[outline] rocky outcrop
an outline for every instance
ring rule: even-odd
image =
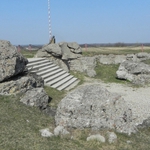
[[[55,114],[55,110],[52,108],[48,106],[48,104],[50,100],[50,98],[46,93],[43,88],[44,84],[44,82],[42,78],[35,74],[30,72],[27,72],[26,65],[28,61],[21,54],[17,52],[16,47],[12,46],[9,41],[0,41],[0,89],[0,95],[5,95],[18,94],[22,95],[21,99],[20,101],[27,105],[32,106],[38,107],[39,108],[46,113],[47,113],[52,116],[56,115]]]
[[[76,54],[81,54],[82,52],[81,47],[75,42],[71,43],[68,43],[68,47],[70,48],[70,51]]]
[[[132,123],[132,111],[127,105],[121,96],[117,94],[113,93],[111,93],[99,85],[93,84],[95,85],[90,85],[82,86],[70,93],[63,99],[61,101],[58,106],[55,117],[55,120],[57,127],[58,125],[62,126],[67,127],[84,129],[85,128],[91,128],[95,130],[99,130],[103,128],[115,129],[119,132],[129,133],[134,132],[135,132],[135,128],[133,124]]]
[[[73,70],[85,73],[86,74],[90,77],[94,77],[96,74],[95,70],[94,69],[96,66],[96,58],[94,57],[81,57],[81,58],[73,60],[72,60],[69,62],[70,70]]]
[[[52,55],[57,57],[62,56],[62,52],[60,47],[59,44],[50,44],[48,45],[43,47],[42,50],[47,52],[48,53],[52,54]]]
[[[70,43],[63,42],[63,43],[54,44],[50,44],[43,46],[43,48],[39,50],[35,56],[36,57],[43,57],[47,59],[48,59],[54,63],[59,66],[66,71],[69,72],[70,68],[68,61],[76,59],[82,57],[82,52],[81,48],[76,42]]]
[[[26,65],[28,61],[27,60],[27,59],[23,57],[19,52],[18,54],[16,47],[12,45],[11,44],[9,41],[2,41],[1,39],[0,44],[0,82],[1,82],[8,79],[13,76],[17,75],[25,70]]]
[[[143,52],[135,54],[119,55],[110,54],[108,55],[101,55],[97,56],[98,62],[102,64],[108,64],[106,65],[115,64],[119,64],[126,60],[134,61],[135,62],[139,62],[150,59],[150,54],[148,53]]]
[[[0,84],[0,94],[2,95],[17,94],[21,94],[21,93],[23,94],[29,90],[34,89],[32,88],[43,87],[44,83],[45,82],[41,79],[42,78],[35,75],[31,75],[29,76],[20,76],[12,78],[11,79],[10,81],[7,81]]]
[[[103,64],[109,64],[107,65],[114,64],[119,64],[124,60],[126,60],[126,55],[116,55],[110,54],[108,55],[99,55],[98,58],[100,63]]]
[[[140,52],[142,53],[133,54],[129,54],[126,56],[126,60],[134,61],[135,62],[139,62],[150,59],[150,54],[145,52]]]
[[[46,93],[43,88],[33,88],[35,89],[28,90],[25,94],[21,99],[20,102],[21,102],[29,106],[33,106],[37,107],[42,110],[46,109],[48,106],[49,101],[49,97]]]
[[[119,67],[118,71],[116,72],[117,76],[117,78],[122,79],[128,80],[133,83],[136,84],[144,85],[145,84],[150,83],[150,65],[145,64],[141,62],[136,62],[127,60],[127,61],[122,62]]]
[[[63,43],[53,44],[51,44],[44,46],[43,47],[41,50],[39,50],[35,56],[36,57],[44,57],[48,59],[59,66],[63,69],[68,72],[71,70],[78,71],[86,74],[91,77],[93,77],[97,74],[96,73],[94,69],[96,66],[96,57],[82,57],[82,50],[80,46],[75,42],[70,43],[64,42]]]
[[[62,45],[61,43],[62,56],[62,60],[70,60],[79,58],[83,55],[79,54],[78,50],[77,52],[78,48],[77,50],[67,46],[69,45],[67,44],[69,44],[70,46],[74,44],[69,43],[71,44],[68,43],[63,43]]]

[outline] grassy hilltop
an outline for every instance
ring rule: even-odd
[[[72,131],[73,139],[63,139],[59,137],[48,138],[44,138],[40,136],[39,130],[45,128],[49,128],[52,132],[55,126],[54,118],[46,115],[41,112],[36,108],[29,107],[19,102],[19,95],[14,96],[0,96],[0,150],[150,150],[150,128],[139,131],[137,134],[133,134],[129,136],[125,134],[116,133],[118,137],[118,142],[114,144],[104,143],[103,144],[96,141],[88,142],[87,143],[86,139],[90,132],[88,129],[83,131],[77,130]],[[103,47],[105,48],[100,47],[92,48],[86,48],[88,49],[83,48],[83,56],[91,56],[101,54],[121,54],[134,53],[141,52],[141,47],[134,48],[130,47],[117,48],[111,47]],[[105,82],[113,82],[131,84],[125,81],[118,81],[115,77],[115,73],[118,68],[118,65],[104,65],[98,64],[96,68],[97,75],[95,78],[101,80]],[[49,87],[44,87],[47,93],[52,99],[50,105],[53,107],[57,107],[57,105],[60,101],[68,92],[62,91],[58,91]],[[37,51],[33,51],[21,50],[21,52],[25,57],[30,58],[34,56]],[[81,80],[80,84],[84,83],[86,77],[84,74],[76,72],[70,72]],[[144,50],[146,52],[150,52],[150,47],[145,47]],[[100,132],[102,135],[106,132],[102,131]],[[150,63],[148,60],[147,63]]]

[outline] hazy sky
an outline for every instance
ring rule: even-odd
[[[59,42],[64,41],[71,42],[75,41],[79,43],[112,43],[121,42],[128,43],[137,42],[139,43],[150,42],[150,0],[50,0],[51,18],[52,30],[52,34],[56,36],[56,41]],[[0,0],[0,39],[9,40],[13,44],[44,44],[48,43],[49,39],[48,26],[48,4],[47,0]]]

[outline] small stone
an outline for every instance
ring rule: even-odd
[[[44,129],[41,129],[40,132],[42,137],[51,137],[55,135],[51,133],[48,128]]]
[[[88,137],[87,136],[87,141],[90,141],[95,140],[100,142],[105,143],[106,139],[105,141],[105,137],[104,137],[99,134],[95,134],[97,135],[92,135]]]
[[[132,142],[129,140],[126,141],[128,145],[129,144]]]
[[[117,136],[114,132],[110,132],[108,131],[107,133],[108,141],[110,144],[116,142],[117,140]]]
[[[70,133],[62,126],[57,126],[54,130],[54,134],[55,136],[64,135],[69,135]]]

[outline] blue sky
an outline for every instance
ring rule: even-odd
[[[114,43],[118,42],[131,43],[141,43],[150,42],[150,0],[86,0],[50,0],[51,18],[52,34],[55,35],[57,43],[63,41],[70,42],[75,41],[79,43]],[[48,4],[47,0],[0,0],[0,39],[9,40],[13,44],[44,44],[48,43],[49,39],[48,26]]]

